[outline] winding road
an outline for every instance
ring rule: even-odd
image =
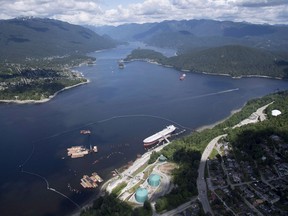
[[[197,186],[198,192],[198,198],[201,203],[203,207],[204,212],[207,213],[209,212],[212,216],[213,214],[213,212],[209,203],[209,201],[207,195],[207,188],[205,180],[205,172],[206,162],[213,149],[215,145],[221,138],[226,136],[228,134],[226,134],[218,136],[209,142],[202,155],[201,158],[200,164],[198,170]]]

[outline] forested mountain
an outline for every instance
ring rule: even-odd
[[[74,85],[85,82],[87,80],[78,74],[72,72],[70,68],[84,62],[90,63],[96,60],[85,55],[89,52],[115,47],[116,43],[110,38],[100,36],[91,30],[83,27],[56,20],[35,18],[16,18],[18,19],[4,20],[0,20],[0,100],[39,100],[48,98],[56,92],[68,86]]]
[[[148,59],[164,65],[168,65],[180,70],[199,72],[203,72],[215,74],[227,74],[236,77],[256,75],[259,76],[267,76],[271,77],[288,78],[288,59],[280,56],[275,53],[269,51],[237,45],[229,45],[215,48],[209,48],[197,51],[189,52],[176,56],[168,58],[159,53],[151,50],[139,49],[134,50],[125,60],[128,61],[135,59]]]
[[[116,27],[112,26],[98,27],[93,30],[102,34],[107,34],[113,38],[120,40],[132,41],[130,40],[142,41],[150,45],[177,49],[183,52],[192,48],[206,47],[215,47],[227,45],[235,45],[235,44],[270,50],[285,51],[288,49],[288,26],[284,25],[261,25],[239,22],[224,21],[204,20],[183,20],[179,21],[166,21],[158,23],[134,24],[127,24]]]
[[[81,26],[71,24],[57,20],[36,18],[15,18],[17,19],[5,20],[0,20],[0,60],[13,62],[17,61],[21,61],[26,58],[38,58],[52,56],[56,56],[78,54],[83,54],[97,50],[111,48],[116,46],[115,42],[108,38],[103,37],[88,29]]]

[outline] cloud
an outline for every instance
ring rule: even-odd
[[[59,15],[63,16],[74,13],[77,15],[79,11],[86,13],[96,13],[94,14],[101,13],[101,9],[97,3],[97,1],[81,0],[83,1],[72,0],[68,1],[62,0],[52,0],[54,1],[46,0],[17,0],[15,1],[5,0],[0,1],[1,10],[1,16],[5,15],[11,17],[11,18],[19,16],[32,16],[47,17],[51,17]]]
[[[286,0],[243,0],[238,3],[239,6],[248,7],[266,7],[286,5],[286,6],[288,5],[288,1]]]
[[[197,0],[144,0],[140,3],[129,3],[129,0],[117,1],[118,5],[111,9],[102,9],[107,7],[105,0],[39,0],[0,0],[0,19],[6,19],[21,16],[30,16],[54,18],[76,24],[81,24],[100,25],[105,24],[116,25],[133,22],[137,23],[152,22],[157,22],[165,20],[198,19],[209,19],[239,21],[245,21],[255,23],[288,24],[287,13],[288,15],[288,0]],[[135,0],[131,2],[140,2]]]

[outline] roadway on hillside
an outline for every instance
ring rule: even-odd
[[[209,212],[212,216],[213,214],[213,212],[210,206],[209,201],[207,197],[207,188],[205,180],[205,172],[206,162],[214,147],[217,142],[223,137],[227,135],[228,134],[226,134],[218,136],[209,142],[202,155],[201,158],[200,164],[198,170],[197,186],[198,192],[198,198],[201,203],[203,207],[204,212],[207,213]]]
[[[218,136],[209,142],[209,143],[206,147],[202,155],[200,163],[198,170],[197,186],[198,192],[198,198],[201,203],[203,207],[204,212],[207,213],[209,212],[212,215],[214,215],[209,202],[207,195],[207,188],[205,180],[205,172],[206,162],[214,147],[217,142],[223,137],[227,136],[227,134],[223,134],[223,135]],[[251,116],[246,119],[245,119],[238,124],[233,127],[233,128],[238,127],[240,127],[247,124],[255,123],[259,121],[263,121],[266,120],[266,115],[264,114],[264,110],[270,105],[274,102],[272,102],[268,104],[259,108],[256,112],[252,113]],[[250,120],[252,115],[258,117],[255,119]]]

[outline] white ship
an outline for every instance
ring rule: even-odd
[[[143,140],[145,148],[146,147],[147,147],[154,144],[162,139],[166,138],[169,135],[174,131],[176,130],[176,127],[174,125],[170,125],[168,126],[164,129],[162,131],[158,132],[157,133],[152,135],[153,136],[150,136]]]

